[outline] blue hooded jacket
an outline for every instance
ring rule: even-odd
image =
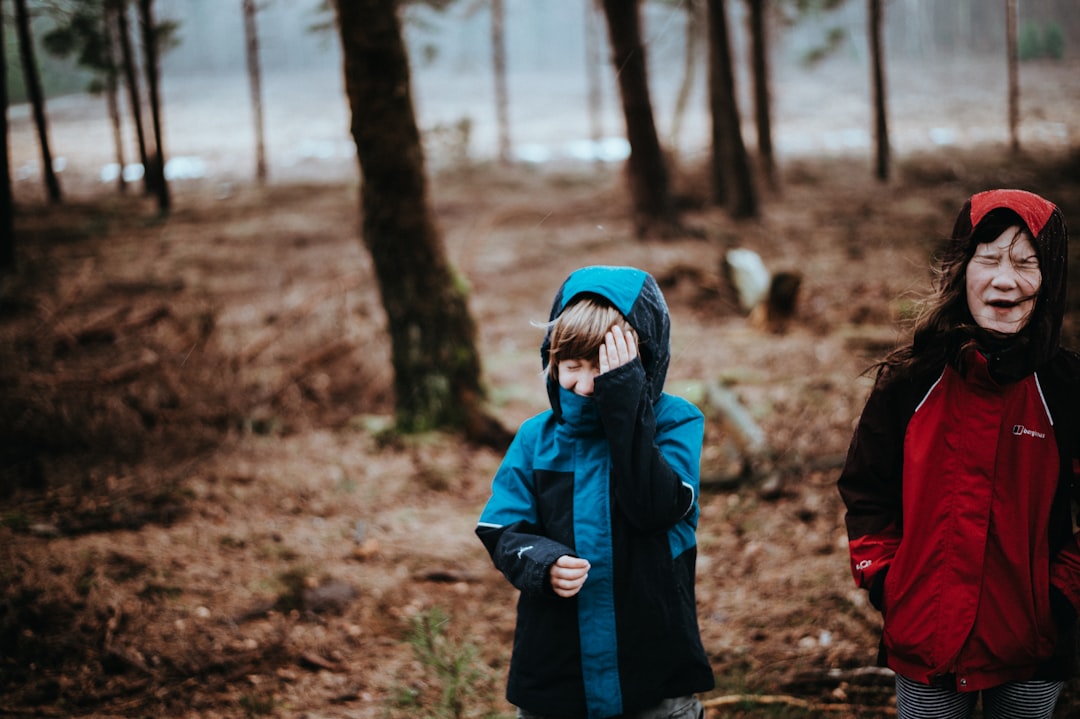
[[[491,496],[475,529],[496,566],[521,593],[506,698],[515,705],[538,715],[600,719],[649,708],[662,700],[712,689],[714,677],[700,640],[694,594],[700,458],[705,418],[691,402],[662,392],[670,357],[670,317],[661,292],[652,275],[634,268],[594,266],[574,271],[557,292],[549,318],[553,320],[576,298],[586,294],[606,299],[626,317],[638,336],[639,358],[595,378],[593,397],[577,396],[547,376],[551,408],[523,422],[494,478]],[[574,598],[556,596],[548,579],[551,565],[562,555],[584,557],[591,565],[586,583]],[[547,367],[551,330],[541,346],[542,364]]]

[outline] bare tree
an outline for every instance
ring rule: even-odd
[[[749,12],[751,65],[752,71],[754,110],[758,153],[761,170],[770,188],[776,189],[777,182],[771,123],[771,110],[769,64],[768,60],[769,48],[767,23],[770,8],[768,0],[746,0]]]
[[[137,144],[140,162],[144,170],[143,177],[144,193],[151,193],[151,177],[149,171],[149,158],[142,115],[142,99],[135,55],[133,50],[128,19],[128,11],[127,0],[112,0],[107,6],[107,11],[111,16],[121,54],[123,77],[128,90],[129,103]]]
[[[637,235],[642,236],[654,229],[666,235],[677,228],[677,217],[671,193],[668,172],[657,134],[649,91],[645,50],[641,35],[640,0],[602,0],[612,49],[612,58],[620,92],[630,152],[627,168],[634,209]]]
[[[45,184],[50,202],[59,203],[62,199],[59,181],[54,169],[52,156],[49,144],[45,99],[40,82],[30,26],[30,20],[26,0],[14,0],[16,29],[27,93],[31,104],[38,137]]]
[[[112,129],[118,170],[117,176],[118,190],[123,193],[126,189],[125,164],[125,156],[123,144],[122,121],[119,102],[119,63],[117,55],[118,40],[114,20],[114,11],[109,10],[109,5],[115,5],[117,0],[106,0],[101,17],[101,28],[103,59],[105,82],[104,90]]]
[[[886,97],[882,38],[883,12],[881,0],[868,0],[868,35],[870,43],[874,128],[875,158],[875,176],[881,181],[887,180],[889,176],[889,161],[890,157],[888,127],[886,109]]]
[[[139,17],[144,57],[144,71],[146,76],[149,102],[155,146],[155,152],[146,168],[147,173],[151,173],[150,185],[157,197],[159,210],[163,215],[169,212],[171,203],[169,190],[164,170],[166,162],[163,144],[161,121],[161,102],[159,88],[160,71],[159,64],[159,31],[154,21],[153,6],[154,0],[138,0]]]
[[[603,138],[602,111],[602,88],[600,71],[601,61],[602,32],[600,28],[598,0],[585,0],[585,62],[590,130],[590,137],[597,149]],[[596,160],[601,162],[598,154]]]
[[[713,202],[726,208],[733,218],[747,218],[756,216],[758,211],[757,196],[753,181],[750,165],[741,131],[727,21],[725,0],[708,0],[709,54],[709,93],[712,122],[712,143],[713,147],[712,180]]]
[[[257,11],[255,0],[241,0],[244,21],[246,57],[253,112],[256,150],[256,179],[261,184],[267,180],[267,169],[265,151],[264,128],[258,34],[256,21]]]
[[[123,193],[126,185],[123,171],[124,159],[121,122],[118,94],[118,71],[119,63],[116,56],[116,42],[112,6],[116,5],[116,0],[87,0],[76,4],[43,6],[54,21],[53,27],[41,37],[42,43],[47,52],[59,57],[74,57],[80,67],[90,70],[93,74],[88,86],[89,91],[104,93],[113,135],[117,163],[121,170],[117,173],[118,189]]]
[[[14,207],[10,168],[9,144],[7,73],[5,31],[3,24],[3,13],[0,11],[0,274],[13,273],[16,269],[14,226]]]
[[[683,6],[685,13],[683,68],[683,76],[678,91],[672,120],[671,145],[675,148],[679,147],[682,123],[696,77],[696,71],[700,64],[700,53],[703,37],[705,10],[704,0],[686,0]]]
[[[425,162],[413,105],[409,66],[396,2],[384,0],[335,0],[344,58],[345,86],[352,112],[351,127],[362,175],[362,239],[371,253],[387,318],[392,350],[397,424],[400,430],[463,429],[469,438],[503,446],[510,435],[484,411],[485,391],[481,382],[481,362],[476,347],[476,332],[461,285],[449,264],[428,196]]]
[[[1008,85],[1008,121],[1011,151],[1016,152],[1020,150],[1019,129],[1019,102],[1018,55],[1018,16],[1017,0],[1005,0],[1006,24],[1006,37]]]
[[[511,161],[511,148],[507,72],[504,6],[503,0],[490,0],[491,22],[492,54],[498,134],[498,160],[505,165]]]

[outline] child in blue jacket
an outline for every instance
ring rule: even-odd
[[[555,296],[541,353],[551,408],[523,422],[493,480],[492,494],[475,529],[496,566],[521,593],[506,696],[524,719],[602,719],[612,717],[697,719],[704,714],[695,694],[713,688],[713,674],[700,640],[694,595],[700,457],[705,419],[689,401],[662,392],[670,357],[670,316],[654,277],[637,268],[596,266],[579,269],[568,277]]]

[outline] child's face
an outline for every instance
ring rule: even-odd
[[[1008,334],[1016,333],[1025,326],[1033,311],[1041,283],[1041,273],[1035,251],[1029,236],[1018,227],[1012,227],[1007,229],[993,241],[979,244],[966,269],[966,290],[968,306],[973,319],[980,327]]]
[[[587,397],[593,395],[593,381],[600,373],[598,362],[590,359],[564,359],[558,362],[558,373],[559,383],[563,388],[573,392],[578,395]]]

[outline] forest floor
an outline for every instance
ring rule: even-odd
[[[388,431],[392,406],[389,355],[375,276],[358,235],[356,180],[305,182],[278,179],[267,187],[194,181],[175,184],[174,211],[162,220],[148,197],[84,192],[59,207],[20,197],[18,228],[21,273],[0,290],[0,576],[0,716],[378,718],[511,716],[502,693],[512,639],[515,596],[472,533],[500,454],[441,433],[401,438]],[[701,631],[719,686],[706,698],[710,717],[880,717],[892,715],[891,678],[874,669],[879,618],[850,578],[836,475],[870,382],[862,372],[902,336],[901,320],[929,281],[929,258],[967,195],[992,186],[1019,186],[1043,193],[1080,218],[1080,155],[1055,146],[1011,156],[1000,143],[905,155],[887,183],[874,182],[866,158],[803,158],[784,162],[779,191],[765,192],[761,220],[737,223],[704,203],[703,173],[687,166],[674,174],[688,233],[666,240],[633,238],[621,173],[587,166],[552,171],[467,166],[435,173],[430,193],[449,257],[467,284],[493,409],[509,429],[546,406],[537,347],[552,294],[569,271],[586,264],[637,264],[659,278],[673,315],[673,359],[666,389],[697,401],[707,412],[697,590]],[[755,250],[772,271],[797,271],[802,277],[797,314],[785,328],[767,328],[739,308],[722,266],[724,253],[734,246]],[[714,385],[728,389],[762,431],[765,447],[751,447],[708,398]],[[1080,346],[1080,317],[1075,296],[1064,336]],[[1068,686],[1060,716],[1080,712],[1080,685]]]

